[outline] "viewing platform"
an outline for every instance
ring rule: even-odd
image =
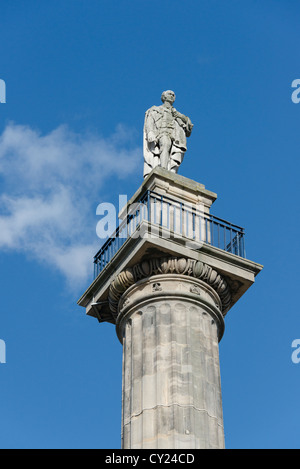
[[[194,262],[207,267],[207,273],[203,272],[203,278],[207,279],[212,272],[216,272],[224,278],[231,293],[230,299],[223,304],[224,316],[253,283],[262,266],[245,258],[245,232],[243,228],[211,214],[210,209],[218,195],[206,189],[204,185],[182,176],[157,167],[145,178],[142,184],[133,196],[121,210],[119,214],[120,223],[118,227],[106,241],[94,257],[94,280],[78,303],[86,308],[86,313],[96,318],[101,322],[116,323],[117,313],[112,305],[112,282],[125,272],[120,288],[120,293],[128,284],[126,275],[134,269],[134,279],[138,280],[140,273],[136,270],[136,266],[151,259],[153,263],[168,262],[172,259],[188,259],[187,266]],[[185,275],[193,275],[188,266]],[[160,273],[160,266],[155,270]]]
[[[185,243],[194,249],[200,249],[204,243],[241,257],[245,259],[245,230],[241,227],[210,214],[202,201],[193,204],[180,200],[174,195],[163,194],[147,189],[137,201],[127,204],[126,209],[121,215],[123,219],[117,229],[106,241],[94,257],[94,277],[96,278],[105,267],[113,258],[126,241],[130,238],[144,237],[148,238],[152,236],[175,240],[181,243]]]

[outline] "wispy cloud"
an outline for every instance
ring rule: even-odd
[[[24,253],[58,269],[70,284],[78,284],[85,281],[91,271],[91,259],[100,242],[95,237],[92,242],[89,236],[96,224],[95,214],[91,203],[95,201],[95,188],[99,189],[104,181],[110,178],[124,178],[136,171],[141,157],[141,149],[134,145],[131,132],[120,125],[108,139],[91,133],[79,134],[73,132],[65,126],[61,126],[44,136],[36,130],[26,126],[9,124],[0,136],[0,184],[3,189],[0,196],[0,250],[11,250]]]

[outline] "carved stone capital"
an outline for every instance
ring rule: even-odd
[[[121,344],[127,322],[133,320],[137,314],[144,314],[153,308],[157,310],[168,306],[171,309],[180,309],[186,313],[181,318],[184,324],[184,317],[191,311],[197,311],[197,314],[204,315],[211,318],[212,323],[216,325],[218,338],[220,341],[224,332],[224,318],[221,312],[221,301],[219,296],[213,288],[205,282],[197,278],[185,275],[167,273],[169,274],[160,274],[139,280],[128,288],[123,294],[120,299],[118,309],[118,315],[116,321],[116,330]],[[179,319],[179,316],[174,316],[174,320]]]
[[[220,299],[220,303],[222,315],[225,316],[231,304],[231,293],[228,285],[224,278],[214,269],[208,265],[202,262],[187,258],[171,257],[161,257],[148,259],[131,267],[126,269],[119,274],[110,285],[108,298],[110,309],[116,320],[117,319],[119,308],[119,301],[121,297],[126,291],[130,287],[141,280],[162,274],[182,275],[192,277],[208,284],[217,294]],[[160,289],[159,278],[156,278],[156,282],[152,287],[155,292],[159,293]],[[199,296],[200,292],[198,284],[190,288],[194,289],[192,293]]]

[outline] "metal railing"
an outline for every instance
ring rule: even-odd
[[[215,216],[204,212],[201,208],[200,204],[193,206],[177,200],[169,196],[159,194],[148,190],[143,196],[140,201],[129,207],[129,212],[114,233],[107,240],[94,257],[94,275],[97,276],[111,260],[128,238],[140,236],[139,227],[143,221],[147,221],[150,227],[159,227],[162,229],[160,235],[164,238],[179,238],[193,241],[194,248],[200,247],[204,243],[213,246],[241,257],[245,257],[244,235],[245,237],[244,229]]]

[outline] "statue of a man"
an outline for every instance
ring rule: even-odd
[[[186,137],[190,136],[192,131],[193,125],[188,117],[178,112],[173,106],[175,99],[174,91],[168,90],[162,93],[161,99],[163,103],[161,106],[153,106],[146,111],[144,127],[144,178],[150,173],[152,169],[158,166],[177,173],[179,167],[183,160],[184,154],[186,150]]]

